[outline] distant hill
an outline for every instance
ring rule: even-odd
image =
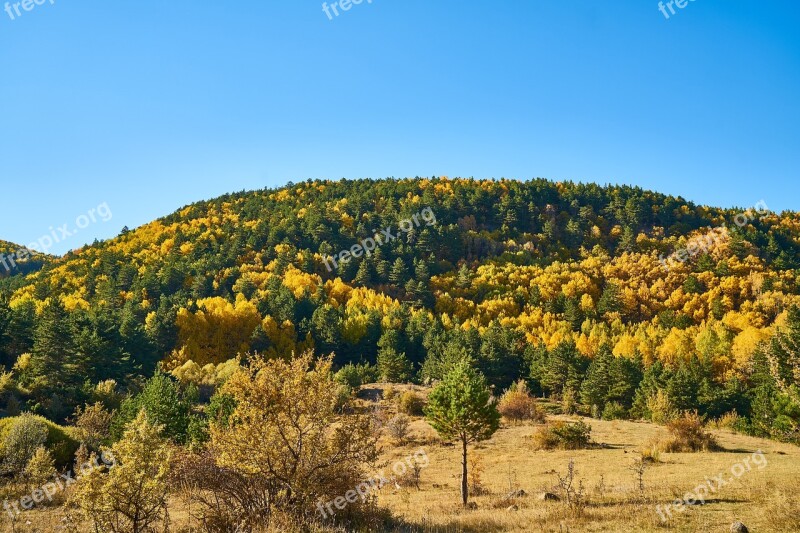
[[[31,250],[29,250],[25,247],[6,241],[0,240],[0,279],[13,276],[24,275],[39,270],[51,257]]]

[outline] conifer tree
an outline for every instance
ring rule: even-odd
[[[460,441],[462,450],[461,497],[463,506],[467,506],[469,494],[468,483],[468,445],[474,442],[489,439],[499,428],[500,415],[495,405],[490,401],[491,395],[483,376],[465,361],[457,364],[431,392],[425,410],[427,420],[443,439]]]

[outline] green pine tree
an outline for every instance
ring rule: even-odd
[[[499,429],[500,415],[496,407],[490,400],[491,395],[483,376],[466,362],[461,362],[454,367],[430,393],[425,411],[427,420],[443,439],[460,441],[462,448],[462,467],[461,488],[462,504],[466,507],[469,495],[468,488],[468,444],[488,439]]]

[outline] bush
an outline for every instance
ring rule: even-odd
[[[113,417],[113,413],[106,410],[103,403],[99,401],[92,405],[87,404],[85,407],[78,407],[75,414],[75,426],[78,430],[81,442],[84,443],[93,450],[99,449],[99,447],[108,436]]]
[[[610,402],[605,405],[602,414],[602,419],[605,420],[628,419],[628,413],[624,406],[617,402]]]
[[[544,422],[544,413],[538,409],[535,400],[530,394],[527,386],[524,381],[519,381],[511,386],[501,397],[498,404],[498,409],[502,416],[511,421],[532,420],[538,422]]]
[[[14,450],[20,449],[21,445],[8,441],[11,434],[17,434],[12,439],[22,438],[20,433],[24,433],[34,426],[39,427],[43,425],[46,431],[45,441],[38,445],[44,445],[52,453],[58,468],[71,465],[74,454],[79,445],[74,429],[58,425],[40,416],[26,413],[19,416],[0,419],[0,454],[4,459],[4,464],[8,459],[8,454],[15,454]],[[30,445],[33,447],[25,447],[32,454],[25,457],[25,462],[21,462],[23,456],[18,456],[12,461],[19,469],[23,468],[38,446]]]
[[[334,379],[340,383],[346,385],[352,389],[356,389],[365,384],[370,383],[378,382],[378,373],[377,368],[366,364],[356,364],[348,363],[335,373]]]
[[[686,411],[682,416],[667,423],[667,428],[670,432],[670,436],[658,443],[661,450],[667,452],[683,452],[714,451],[719,449],[719,446],[715,439],[712,435],[705,431],[705,426],[703,418],[698,415],[697,411],[690,412]]]
[[[563,413],[569,415],[577,413],[578,402],[577,395],[574,389],[570,388],[565,388],[562,394],[561,404]]]
[[[33,415],[26,413],[19,417],[10,428],[4,439],[4,459],[2,467],[3,472],[14,474],[20,474],[40,447],[44,445],[47,439],[48,429],[46,424]]]
[[[52,480],[57,473],[52,455],[43,446],[39,446],[36,450],[25,466],[23,474],[29,488],[37,488]]]
[[[714,426],[718,429],[728,429],[734,431],[738,431],[742,426],[742,417],[740,417],[735,409],[730,412],[724,414],[713,422]]]
[[[537,449],[549,450],[552,449],[573,450],[586,448],[590,447],[591,443],[590,435],[591,431],[591,426],[581,421],[577,422],[571,422],[555,421],[539,429],[533,436],[534,444]]]
[[[405,442],[408,436],[409,431],[410,419],[407,415],[401,413],[395,416],[388,421],[386,425],[386,428],[390,436],[401,443]]]
[[[645,445],[639,450],[641,457],[641,461],[647,463],[657,463],[661,462],[660,453],[661,455],[661,450],[658,442],[651,441],[649,444]]]
[[[678,413],[675,409],[673,404],[666,392],[666,391],[659,389],[647,398],[646,405],[650,420],[655,423],[663,424],[668,422],[676,417]]]
[[[399,412],[409,415],[416,416],[420,416],[423,414],[423,410],[425,403],[419,396],[412,391],[406,391],[400,395],[397,402]]]

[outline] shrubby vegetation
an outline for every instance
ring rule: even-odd
[[[553,421],[538,429],[533,435],[534,447],[538,449],[548,450],[553,449],[575,450],[589,447],[591,443],[591,426],[583,422],[575,422]]]

